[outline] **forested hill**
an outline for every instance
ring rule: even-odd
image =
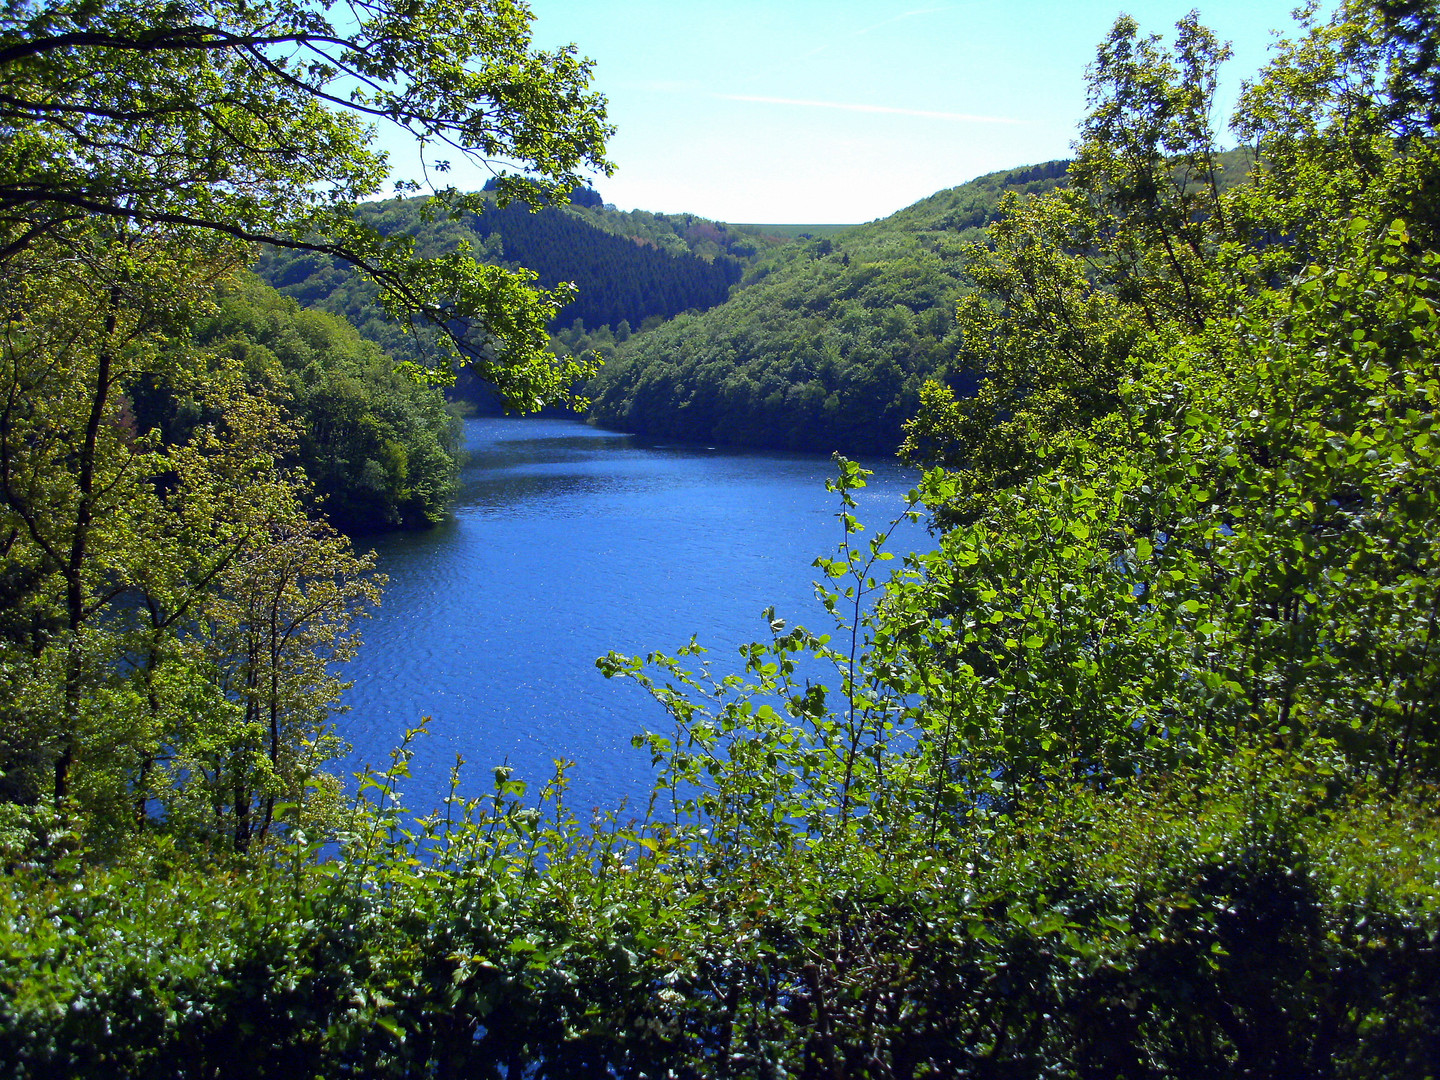
[[[1003,192],[1047,192],[1064,179],[1066,162],[1056,162],[995,173],[938,193],[885,219],[810,241],[783,245],[758,262],[726,303],[703,313],[684,315],[620,345],[590,387],[594,418],[606,425],[645,434],[744,445],[816,451],[893,452],[901,439],[901,424],[914,414],[924,379],[943,375],[956,350],[954,310],[964,286],[965,247],[995,218]]]
[[[782,241],[755,230],[728,227],[694,216],[620,212],[604,206],[595,191],[581,189],[570,206],[531,210],[518,202],[500,208],[492,201],[480,214],[469,214],[459,221],[425,219],[422,198],[365,203],[358,210],[363,221],[386,235],[401,233],[415,237],[418,252],[429,257],[454,249],[462,241],[468,242],[479,261],[531,268],[546,288],[566,280],[578,285],[578,297],[558,313],[554,327],[612,328],[622,336],[648,323],[654,324],[687,310],[703,310],[722,302],[756,256]],[[261,278],[305,306],[323,309],[347,318],[365,335],[399,358],[412,358],[417,345],[399,326],[386,322],[375,301],[376,290],[350,270],[323,256],[267,248],[256,269]]]
[[[550,288],[565,280],[577,284],[578,298],[561,310],[556,325],[567,325],[578,319],[587,328],[618,327],[625,322],[638,329],[648,320],[667,319],[689,309],[705,310],[725,301],[731,286],[739,282],[747,262],[760,248],[751,237],[731,237],[726,227],[691,216],[645,215],[645,220],[598,206],[549,207],[533,212],[524,205],[513,203],[502,208],[492,204],[486,212],[469,220],[474,233],[499,242],[504,261],[535,270],[543,287]]]

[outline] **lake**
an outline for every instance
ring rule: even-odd
[[[392,534],[370,542],[389,581],[381,608],[360,626],[365,644],[343,673],[353,682],[337,727],[354,748],[346,770],[383,765],[406,729],[429,715],[429,733],[416,744],[404,801],[418,813],[439,807],[457,752],[467,760],[464,794],[488,792],[492,766],[507,762],[537,789],[559,758],[573,761],[571,806],[582,814],[626,800],[643,808],[653,777],[648,753],[631,747],[630,738],[643,730],[672,730],[665,712],[630,680],[605,680],[594,660],[611,649],[630,654],[673,651],[697,635],[719,674],[739,669],[738,645],[770,636],[760,612],[774,604],[777,616],[820,632],[833,624],[814,596],[815,556],[834,553],[841,539],[837,497],[824,489],[836,470],[829,458],[662,444],[594,428],[578,420],[485,418],[466,421],[468,455],[452,520],[427,532]],[[879,529],[899,513],[916,474],[893,463],[861,462],[877,473],[858,496],[860,521]],[[896,552],[925,543],[923,528],[912,524],[897,533]]]

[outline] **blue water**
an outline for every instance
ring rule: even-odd
[[[648,754],[631,747],[630,737],[647,729],[671,731],[665,712],[630,680],[605,680],[594,660],[611,649],[631,654],[674,650],[696,635],[719,674],[739,669],[738,645],[769,638],[761,610],[774,604],[777,616],[821,631],[832,624],[814,596],[815,556],[834,553],[841,538],[837,497],[824,489],[835,469],[828,457],[737,452],[691,445],[658,445],[565,419],[486,419],[466,422],[469,454],[453,519],[432,531],[385,536],[375,544],[379,569],[390,576],[382,606],[362,627],[364,645],[343,674],[354,682],[337,726],[355,750],[346,767],[383,766],[406,728],[429,715],[429,734],[418,742],[404,801],[419,813],[440,805],[457,752],[467,760],[465,794],[489,791],[492,766],[507,762],[534,786],[550,777],[555,758],[573,761],[571,806],[583,814],[621,802],[643,807],[653,779]],[[858,499],[860,519],[878,529],[898,513],[915,475],[891,463],[861,462],[877,472]],[[897,537],[897,551],[923,542],[923,530],[913,525]]]

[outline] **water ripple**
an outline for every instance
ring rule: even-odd
[[[433,716],[429,737],[418,744],[407,800],[414,809],[430,809],[443,797],[457,752],[473,765],[467,787],[476,795],[489,783],[489,766],[507,761],[533,783],[549,778],[555,757],[576,761],[573,789],[576,807],[612,806],[622,798],[643,806],[651,782],[648,756],[629,747],[632,734],[669,725],[661,710],[632,684],[600,677],[593,660],[612,649],[627,653],[673,650],[694,635],[710,646],[717,667],[735,657],[738,644],[767,634],[759,613],[771,604],[788,620],[821,628],[827,617],[813,598],[814,556],[833,552],[840,538],[836,498],[823,488],[834,467],[824,457],[725,452],[703,447],[651,446],[574,421],[481,419],[466,422],[470,454],[453,520],[429,532],[382,537],[375,545],[380,568],[391,579],[382,606],[363,627],[365,644],[343,674],[354,681],[339,728],[355,748],[348,765],[383,764],[404,730],[423,716]],[[882,466],[860,497],[860,517],[878,527],[898,510],[915,476],[895,466]]]

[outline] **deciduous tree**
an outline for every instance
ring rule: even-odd
[[[579,168],[603,169],[604,102],[588,88],[591,66],[571,49],[543,52],[530,49],[528,9],[513,0],[416,5],[386,1],[332,7],[314,2],[84,2],[17,0],[0,17],[0,260],[80,222],[102,219],[190,230],[336,255],[358,266],[381,287],[381,301],[394,315],[439,325],[454,354],[470,360],[516,407],[528,408],[566,395],[579,369],[547,355],[544,327],[567,291],[535,291],[529,275],[476,264],[459,251],[438,259],[416,259],[405,236],[386,237],[356,221],[351,207],[380,190],[387,160],[374,143],[375,124],[396,125],[420,142],[429,169],[444,173],[444,153],[523,171],[502,177],[499,193],[537,202],[559,198],[580,182]],[[479,197],[441,191],[433,213],[454,213],[479,206]]]

